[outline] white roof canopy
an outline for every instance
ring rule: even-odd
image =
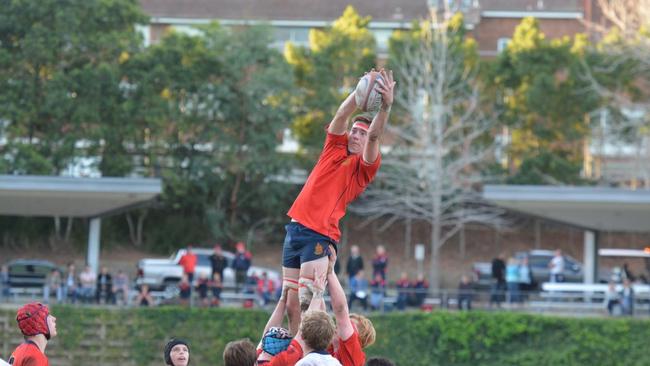
[[[587,187],[530,186],[504,185],[485,185],[483,197],[497,205],[511,210],[595,231],[612,231],[645,232],[650,231],[650,190],[630,190],[615,188]]]
[[[161,179],[139,178],[79,178],[52,176],[18,176],[0,175],[0,215],[21,216],[51,216],[74,217],[98,217],[144,204],[163,192]]]

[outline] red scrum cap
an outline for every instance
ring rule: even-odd
[[[24,336],[34,336],[38,334],[43,334],[49,341],[50,337],[50,331],[47,322],[47,318],[49,314],[49,310],[47,306],[40,303],[30,303],[25,305],[18,310],[16,318],[19,327]]]

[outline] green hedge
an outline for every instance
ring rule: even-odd
[[[390,357],[400,366],[463,365],[608,365],[650,365],[647,343],[650,338],[650,322],[646,320],[624,319],[592,319],[562,318],[509,313],[486,313],[482,312],[462,313],[437,312],[432,314],[418,313],[391,314],[372,317],[377,331],[377,343],[368,349],[368,356],[378,355]],[[220,365],[223,348],[228,341],[248,337],[256,343],[269,314],[263,312],[234,309],[192,309],[170,308],[107,310],[72,307],[54,307],[53,312],[58,318],[59,335],[48,350],[53,365],[162,365],[162,346],[170,336],[187,338],[191,343],[191,355],[194,365]],[[10,337],[13,345],[21,339],[16,329]],[[13,316],[13,312],[2,310],[0,316]]]

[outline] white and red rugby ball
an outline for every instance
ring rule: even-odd
[[[359,109],[365,112],[377,113],[381,107],[382,103],[382,96],[378,89],[378,85],[377,80],[382,80],[380,72],[372,71],[364,75],[359,81],[355,90],[355,100]]]

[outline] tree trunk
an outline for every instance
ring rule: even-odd
[[[71,235],[74,218],[72,217],[68,217],[67,220],[67,222],[65,234],[63,239],[65,243],[69,243],[70,237]]]
[[[404,246],[405,251],[404,252],[404,260],[408,260],[412,254],[411,246],[412,240],[412,221],[410,218],[405,221]]]
[[[143,242],[143,230],[144,222],[146,218],[148,215],[148,210],[143,210],[138,217],[137,228],[136,237],[137,241],[136,242],[136,246],[141,246]]]
[[[238,192],[241,186],[243,179],[243,173],[239,172],[236,177],[235,183],[232,190],[230,198],[230,230],[232,231],[236,222],[237,211],[238,203]]]
[[[466,244],[465,229],[465,225],[461,225],[461,227],[458,234],[459,234],[459,249],[461,258],[464,260],[466,255]]]
[[[54,236],[57,241],[61,239],[61,221],[59,216],[54,216],[54,223],[55,229]]]
[[[439,290],[441,282],[440,269],[440,244],[441,226],[439,220],[435,220],[432,222],[431,239],[431,250],[429,278],[430,288],[433,290]]]
[[[130,212],[126,212],[126,219],[128,224],[129,230],[129,234],[131,242],[134,246],[139,247],[142,245],[143,239],[143,228],[144,222],[148,214],[148,210],[143,210],[139,211],[137,218],[137,222],[134,223],[133,217]]]

